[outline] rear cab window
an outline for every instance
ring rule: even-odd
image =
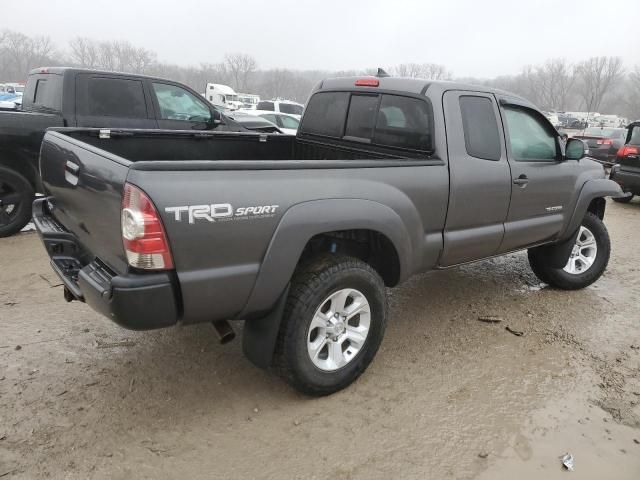
[[[433,152],[432,131],[432,110],[427,98],[420,98],[405,96],[398,94],[354,92],[317,92],[310,100],[306,108],[301,127],[302,134],[326,137],[357,143],[364,143],[379,147],[424,152]]]
[[[63,80],[61,75],[53,74],[34,75],[29,81],[23,97],[23,109],[34,111],[53,111],[57,112],[61,111],[62,89],[62,84]]]

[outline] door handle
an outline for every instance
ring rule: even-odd
[[[68,160],[65,165],[65,170],[64,174],[65,176],[65,180],[72,185],[75,186],[79,183],[79,176],[80,166],[71,161]]]
[[[529,180],[527,176],[523,174],[517,178],[513,180],[513,184],[517,185],[521,187],[525,187],[529,182]]]

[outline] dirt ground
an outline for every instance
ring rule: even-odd
[[[67,304],[35,232],[0,240],[0,478],[128,479],[135,478],[162,479],[512,479],[640,479],[640,248],[640,203],[637,199],[627,206],[609,202],[606,220],[612,238],[613,252],[607,273],[597,284],[582,291],[567,292],[544,288],[532,274],[523,253],[417,277],[390,292],[392,309],[385,340],[371,367],[352,387],[325,399],[305,398],[268,372],[255,368],[242,356],[240,342],[219,346],[210,324],[143,333],[125,331],[78,302]],[[564,471],[559,457],[568,452],[575,458],[575,472]],[[491,325],[477,320],[487,314],[501,317],[503,322]],[[507,332],[506,327],[525,332],[519,337]]]

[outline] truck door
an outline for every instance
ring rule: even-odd
[[[77,127],[100,127],[153,129],[157,128],[149,93],[145,91],[143,79],[119,75],[97,74],[79,74],[76,79],[76,117]]]
[[[504,97],[499,99],[501,115],[506,132],[508,157],[511,170],[511,200],[507,219],[505,223],[505,237],[500,249],[500,253],[523,248],[544,242],[557,236],[565,224],[565,216],[571,214],[571,204],[579,170],[578,161],[563,161],[559,136],[556,130],[540,112],[519,100]]]
[[[444,234],[444,248],[440,263],[443,267],[495,255],[503,239],[504,225],[508,210],[511,191],[511,176],[505,148],[503,132],[495,97],[490,94],[466,91],[446,91],[443,99],[446,127],[450,176],[449,204]]]

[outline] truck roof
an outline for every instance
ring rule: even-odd
[[[350,90],[354,90],[356,81],[364,79],[375,79],[379,81],[378,89],[383,90],[388,90],[423,95],[427,90],[438,89],[439,91],[454,90],[468,90],[478,92],[498,94],[517,98],[525,102],[530,103],[525,99],[512,93],[498,89],[479,85],[449,81],[420,79],[418,78],[396,77],[358,76],[351,77],[341,77],[325,79],[316,87],[315,91],[343,89]]]
[[[111,75],[115,74],[128,76],[130,77],[143,78],[155,80],[160,80],[173,81],[173,80],[152,76],[133,73],[104,70],[93,69],[73,67],[38,67],[30,71],[28,75],[39,74],[52,74],[63,75],[67,73],[72,74],[83,73],[87,73]]]

